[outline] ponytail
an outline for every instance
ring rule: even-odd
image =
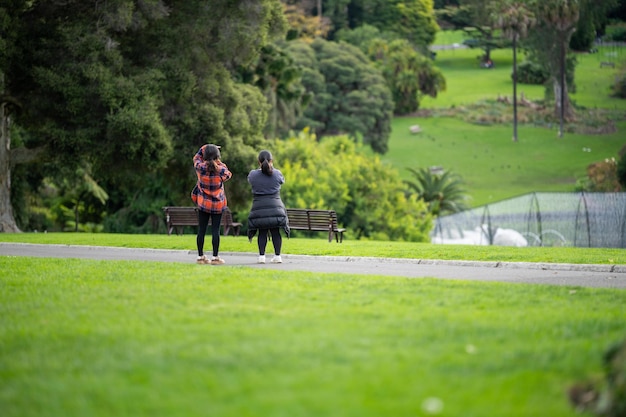
[[[272,159],[272,156],[270,152],[266,150],[264,150],[259,153],[258,160],[261,166],[262,173],[268,176],[271,176],[273,172],[273,168],[271,163]]]
[[[211,173],[217,173],[219,172],[219,168],[216,161],[214,160],[207,160],[207,168],[210,174]]]
[[[212,144],[208,144],[203,147],[203,158],[206,162],[209,173],[215,173],[219,172],[219,168],[217,162],[221,157],[220,151],[218,146]]]

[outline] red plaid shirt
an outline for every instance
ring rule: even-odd
[[[232,174],[223,162],[218,161],[218,172],[211,174],[208,170],[207,162],[203,160],[203,147],[193,156],[193,162],[197,175],[198,181],[192,192],[191,197],[195,204],[203,211],[210,213],[221,213],[227,205],[227,200],[224,191],[223,183],[231,178]]]

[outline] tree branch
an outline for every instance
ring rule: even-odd
[[[38,158],[43,153],[44,147],[41,147],[30,149],[22,146],[11,150],[11,156],[10,158],[12,170],[16,165],[21,164],[32,162]]]

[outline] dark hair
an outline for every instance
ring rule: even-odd
[[[261,165],[261,169],[264,175],[271,176],[273,172],[273,168],[271,164],[272,159],[272,155],[269,151],[265,150],[264,150],[260,152],[258,156],[258,160]]]
[[[218,146],[211,144],[209,144],[204,147],[203,154],[203,158],[207,163],[209,172],[214,173],[218,171],[218,169],[216,161],[221,158],[220,150]]]

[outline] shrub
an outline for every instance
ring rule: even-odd
[[[281,194],[286,206],[336,210],[341,224],[346,226],[352,238],[403,241],[426,242],[430,241],[429,234],[432,228],[432,217],[423,201],[415,196],[405,196],[405,187],[398,173],[380,161],[379,157],[345,136],[327,137],[319,143],[305,130],[297,136],[284,141],[278,141],[273,145],[275,162],[287,179]]]
[[[580,412],[586,411],[598,416],[611,417],[618,417],[626,415],[626,339],[621,342],[615,344],[606,351],[603,358],[603,362],[605,374],[603,381],[586,381],[576,384],[570,388],[569,395],[571,404]]]
[[[529,61],[524,61],[518,66],[517,73],[518,83],[525,84],[538,85],[542,85],[546,83],[549,78],[549,74],[539,65],[533,62]]]
[[[617,165],[617,179],[620,184],[622,187],[622,189],[626,190],[626,152],[625,152],[623,153],[622,153]]]
[[[626,98],[626,70],[622,70],[620,74],[616,77],[616,81],[612,88],[612,96],[620,98]]]
[[[605,40],[617,42],[626,42],[626,27],[622,26],[612,28],[610,31],[609,30],[605,39]]]

